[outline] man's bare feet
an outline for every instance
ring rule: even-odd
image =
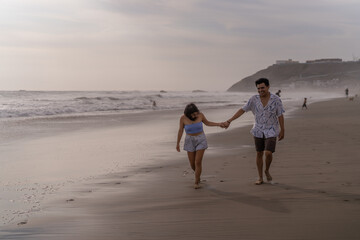
[[[261,179],[257,180],[255,183],[256,185],[260,185],[263,184],[263,180]]]
[[[268,171],[265,171],[265,174],[268,182],[272,181],[272,177]]]
[[[200,184],[196,183],[195,185],[194,183],[194,189],[198,189],[201,188]]]

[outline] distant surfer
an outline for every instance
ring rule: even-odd
[[[279,97],[282,97],[280,95],[281,91],[282,90],[278,90],[275,94]]]
[[[303,101],[302,109],[306,108],[307,110],[307,98],[304,98],[304,103]]]
[[[347,87],[345,90],[345,94],[348,99],[349,92],[349,89]]]
[[[152,103],[152,109],[155,110],[157,109],[157,104],[155,100],[150,100]]]

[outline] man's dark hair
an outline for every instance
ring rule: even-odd
[[[255,80],[255,84],[256,86],[263,83],[268,87],[269,85],[269,80],[266,78],[262,78],[258,79],[256,82]]]
[[[191,115],[192,113],[199,112],[199,110],[195,104],[193,103],[191,103],[187,105],[184,111],[184,115],[190,119],[192,121],[193,121],[197,118],[193,118]]]

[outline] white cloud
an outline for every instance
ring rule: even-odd
[[[170,0],[81,0],[77,1],[17,0],[5,0],[0,9],[0,73],[3,88],[22,89],[26,88],[39,89],[113,89],[117,90],[126,89],[200,88],[225,90],[235,82],[246,76],[271,64],[277,59],[285,59],[290,58],[302,60],[321,57],[338,57],[351,59],[352,54],[360,55],[358,44],[360,36],[360,18],[358,12],[360,5],[357,1],[312,0],[296,1],[276,0],[272,1],[256,0],[191,0],[186,1]]]

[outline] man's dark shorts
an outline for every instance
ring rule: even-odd
[[[255,147],[257,152],[267,151],[271,151],[273,153],[275,152],[276,142],[277,138],[276,137],[266,138],[260,138],[254,137],[255,143]]]

